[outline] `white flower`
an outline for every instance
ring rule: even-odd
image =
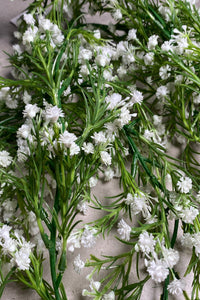
[[[101,151],[100,154],[101,159],[102,163],[106,165],[106,166],[111,165],[112,161],[112,157],[111,156],[108,152],[104,151]]]
[[[129,241],[130,239],[131,227],[122,219],[121,219],[118,224],[118,228],[117,231],[121,237],[122,240]]]
[[[31,263],[29,256],[31,251],[28,251],[28,249],[22,247],[19,251],[15,253],[15,257],[14,258],[15,262],[20,270],[28,270],[30,265],[30,261]]]
[[[156,97],[159,99],[164,100],[166,96],[167,97],[169,95],[169,91],[167,87],[165,86],[162,86],[158,87],[158,88],[156,92]]]
[[[191,178],[187,177],[181,177],[177,183],[177,187],[180,192],[183,193],[189,193],[189,192],[192,188],[192,182]]]
[[[79,248],[81,247],[80,240],[81,236],[80,238],[80,233],[77,231],[73,231],[70,235],[67,242],[68,246],[68,250],[71,252],[75,252],[74,251],[75,248]]]
[[[106,143],[107,141],[107,139],[105,135],[105,132],[101,131],[100,132],[96,133],[98,132],[94,132],[93,136],[91,136],[94,140],[95,144],[97,144]]]
[[[74,260],[73,265],[75,270],[79,275],[81,271],[84,267],[85,265],[85,263],[81,260],[80,255],[79,253]]]
[[[192,234],[188,233],[184,233],[182,237],[181,238],[181,243],[183,247],[184,245],[184,247],[192,249],[193,248],[194,238]],[[200,239],[199,240],[200,242]],[[200,246],[200,243],[199,244]]]
[[[92,143],[88,142],[89,143],[84,142],[82,148],[82,149],[85,153],[86,154],[93,154],[94,152],[94,147]]]
[[[121,128],[125,125],[129,123],[131,120],[132,115],[133,117],[137,116],[137,113],[135,113],[131,114],[129,110],[124,106],[125,107],[122,107],[119,117],[119,119],[117,121],[118,126]]]
[[[111,293],[106,294],[103,296],[103,300],[115,300],[115,295],[114,291],[109,292]]]
[[[184,291],[185,286],[184,282],[180,279],[178,280],[176,277],[168,286],[168,288],[167,288],[170,294],[180,296],[183,294],[183,289]]]
[[[89,184],[90,188],[95,187],[98,181],[98,178],[97,178],[93,176],[89,179]]]
[[[159,74],[161,78],[161,79],[165,80],[165,79],[169,78],[171,70],[171,67],[168,65],[164,65],[166,66],[161,66],[159,70]]]
[[[82,215],[86,215],[88,208],[88,207],[85,201],[82,200],[79,204],[78,202],[77,209],[77,210],[81,212],[82,213],[84,214]]]
[[[179,259],[179,252],[171,248],[168,249],[163,247],[163,252],[164,260],[166,264],[169,268],[172,268],[178,263]]]
[[[25,124],[24,124],[18,129],[17,134],[18,137],[22,137],[23,139],[27,139],[31,132],[31,127],[29,125]]]
[[[32,14],[26,14],[26,12],[23,16],[23,18],[26,23],[26,24],[30,25],[34,25],[35,23],[35,21]]]
[[[162,50],[167,52],[172,51],[173,51],[173,46],[172,46],[170,41],[166,41],[162,44],[161,48]]]
[[[77,138],[75,135],[76,134],[70,133],[66,130],[65,132],[64,130],[64,133],[60,135],[59,139],[59,143],[64,145],[66,148],[70,148],[73,142],[75,142]]]
[[[125,198],[125,202],[127,205],[131,205],[132,204],[134,199],[132,194],[130,193],[128,193],[126,199]]]
[[[12,162],[12,157],[8,154],[10,153],[4,150],[3,150],[1,151],[0,152],[0,166],[4,167],[8,167]]]
[[[26,104],[30,103],[31,99],[31,95],[29,95],[27,91],[24,91],[23,98],[23,102]]]
[[[151,209],[149,205],[148,204],[147,199],[145,195],[146,194],[141,193],[139,194],[135,194],[133,198],[133,202],[131,204],[131,210],[134,215],[136,215],[141,212],[142,212],[143,216],[146,217],[147,217]]]
[[[150,53],[148,53],[143,57],[145,65],[153,65],[154,55],[154,53],[152,52]]]
[[[113,17],[115,21],[117,21],[121,19],[122,19],[122,14],[120,9],[116,9],[112,14],[112,18]]]
[[[154,47],[158,44],[158,40],[157,42],[159,36],[155,35],[153,35],[150,37],[149,38],[147,46],[149,50],[152,50],[156,48]]]
[[[81,49],[80,49],[78,58],[79,62],[80,63],[84,63],[86,59],[87,60],[90,60],[92,57],[92,51],[87,49],[83,49],[85,48]]]
[[[96,232],[96,230],[92,228],[93,229],[85,227],[84,231],[81,237],[81,245],[86,248],[90,248],[94,246],[96,242],[96,236],[94,235]]]
[[[57,122],[58,118],[60,117],[64,117],[64,114],[61,109],[56,106],[52,106],[52,107],[47,108],[44,113],[44,114],[46,121],[53,123]]]
[[[194,220],[199,213],[198,209],[193,207],[194,206],[189,206],[191,207],[187,207],[182,210],[179,214],[179,215],[185,223],[192,224]]]
[[[113,93],[112,95],[108,96],[106,96],[105,100],[109,105],[108,104],[108,109],[112,110],[113,109],[117,108],[121,104],[122,97],[121,95],[117,93]]]
[[[38,28],[35,26],[31,27],[29,27],[24,33],[22,37],[23,46],[24,45],[25,45],[29,44],[34,41],[35,38],[38,31]]]
[[[26,117],[30,118],[34,118],[36,115],[40,110],[40,108],[36,105],[38,104],[26,104],[25,108],[23,112],[23,116]]]
[[[132,100],[134,104],[135,103],[141,104],[143,100],[143,96],[141,92],[137,90],[134,90],[131,95],[132,96]]]
[[[80,152],[80,148],[77,144],[73,142],[70,147],[70,156],[72,156],[76,155]]]
[[[138,39],[137,38],[136,34],[137,30],[136,29],[133,29],[129,30],[127,38],[129,41],[132,40]]]
[[[3,239],[4,240],[10,237],[10,233],[11,227],[7,225],[3,225],[0,229],[0,239]]]
[[[169,269],[167,268],[166,263],[162,260],[156,259],[158,260],[153,260],[147,263],[147,266],[148,264],[147,270],[151,277],[155,282],[159,283],[165,280],[167,277],[169,273]]]
[[[200,232],[196,233],[192,235],[191,244],[190,248],[192,248],[193,245],[195,248],[195,253],[197,257],[200,253],[200,233],[198,233]]]
[[[91,291],[95,291],[96,289],[98,291],[100,289],[101,283],[98,281],[91,280],[89,287],[90,287]]]
[[[104,181],[108,181],[112,180],[114,176],[114,172],[111,168],[107,168],[104,173]]]
[[[106,55],[100,54],[96,56],[95,61],[97,65],[104,67],[107,65],[109,65],[110,61],[110,57],[109,57]]]
[[[156,241],[155,241],[153,236],[150,232],[150,234],[146,231],[144,231],[144,232],[140,234],[138,243],[136,245],[136,251],[142,250],[141,251],[146,254],[153,253],[154,251],[154,247],[156,243]]]
[[[52,25],[53,25],[49,19],[45,19],[44,17],[40,15],[38,19],[39,19],[39,25],[40,31],[50,31],[52,27]]]

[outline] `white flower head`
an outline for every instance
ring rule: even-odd
[[[76,141],[77,137],[76,138],[75,134],[71,133],[66,130],[65,132],[64,130],[64,133],[60,135],[59,139],[59,143],[64,145],[66,148],[70,148],[73,142],[74,143]]]
[[[141,104],[143,100],[143,96],[141,92],[137,90],[134,90],[131,95],[132,96],[132,100],[134,104],[135,103]]]
[[[112,161],[112,157],[111,156],[108,152],[104,151],[101,151],[100,154],[101,159],[102,163],[106,165],[107,166],[111,165]]]
[[[47,122],[56,123],[59,118],[60,117],[64,117],[64,114],[61,109],[56,106],[51,106],[53,107],[49,107],[45,110],[44,115],[45,118]]]
[[[177,183],[177,187],[180,192],[183,193],[189,193],[192,188],[192,182],[191,178],[187,177],[181,177]]]
[[[168,288],[167,288],[170,294],[180,296],[183,294],[183,291],[185,287],[185,282],[184,284],[183,280],[175,278],[168,286]]]
[[[129,29],[128,36],[127,37],[128,41],[137,39],[136,32],[138,31],[135,29],[131,29],[130,31]]]
[[[149,38],[147,46],[149,50],[154,50],[156,45],[158,44],[158,40],[159,36],[155,35],[153,35],[150,37]]]
[[[158,260],[153,260],[149,262],[148,261],[148,265],[147,270],[151,277],[155,282],[159,283],[165,280],[167,277],[169,273],[169,270],[165,262],[162,260],[156,259]]]
[[[90,188],[95,187],[97,185],[98,179],[97,177],[92,176],[91,178],[90,176],[89,183]]]
[[[4,167],[8,167],[12,162],[13,159],[12,158],[9,153],[10,152],[8,152],[4,150],[0,151],[0,166]]]
[[[122,97],[121,95],[117,93],[113,93],[112,95],[108,96],[106,96],[105,100],[109,105],[108,104],[108,109],[112,110],[113,109],[117,108],[121,104]]]
[[[38,104],[26,104],[25,108],[23,112],[23,116],[26,117],[31,118],[31,119],[35,117],[36,115],[40,110],[40,108],[36,105]]]
[[[81,271],[84,267],[85,265],[85,263],[81,260],[80,255],[79,253],[74,260],[73,265],[75,270],[79,275]]]
[[[73,156],[79,154],[80,150],[80,147],[74,142],[73,142],[70,147],[70,156]]]
[[[115,295],[114,291],[109,292],[111,293],[106,294],[103,296],[103,300],[115,300]]]
[[[190,206],[185,208],[180,211],[179,215],[185,223],[192,224],[194,220],[198,215],[199,214],[199,210],[198,209],[193,207],[194,206]]]
[[[94,146],[91,142],[85,143],[87,142],[84,142],[82,148],[82,149],[86,155],[89,154],[93,154],[94,152]]]
[[[171,248],[167,249],[168,248],[162,248],[163,252],[164,260],[169,268],[172,268],[178,263],[179,259],[179,253],[178,251]]]
[[[23,18],[26,23],[26,24],[30,25],[34,25],[35,23],[35,21],[32,14],[26,14],[26,12],[23,16]]]
[[[105,132],[101,131],[99,132],[94,132],[93,136],[91,136],[94,140],[95,144],[97,144],[106,143],[107,141],[107,139],[105,135]]]
[[[121,219],[118,224],[118,227],[117,231],[120,236],[122,240],[128,241],[130,240],[131,228],[123,219]]]
[[[156,243],[156,241],[155,241],[153,236],[150,232],[150,234],[146,231],[144,231],[144,232],[140,234],[138,243],[136,245],[136,251],[142,250],[141,251],[146,254],[153,253],[154,251],[154,247]]]
[[[96,235],[95,237],[96,230],[93,228],[89,228],[85,226],[85,228],[81,237],[81,245],[86,248],[90,248],[94,246],[96,242]]]

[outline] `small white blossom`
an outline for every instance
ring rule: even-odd
[[[180,192],[183,193],[189,193],[189,192],[192,188],[192,182],[191,178],[187,177],[181,177],[177,183],[177,187]]]
[[[115,295],[114,291],[109,292],[111,293],[106,294],[103,296],[103,300],[115,300]]]
[[[59,143],[64,145],[66,148],[70,148],[73,142],[75,142],[77,138],[75,135],[76,134],[71,133],[66,130],[65,132],[64,130],[64,133],[60,135],[59,139]]]
[[[107,104],[108,102],[108,109],[112,110],[113,109],[117,108],[120,104],[122,104],[124,103],[120,100],[122,100],[122,96],[121,95],[117,93],[113,93],[112,95],[108,96],[106,96],[105,100]]]
[[[26,14],[26,12],[23,16],[23,18],[26,23],[26,24],[30,25],[34,25],[35,23],[35,21],[32,14]]]
[[[26,104],[25,108],[23,112],[23,116],[26,117],[31,118],[31,119],[35,117],[36,115],[40,110],[40,108],[36,105],[38,104]]]
[[[80,147],[74,142],[73,141],[70,147],[70,156],[73,156],[79,154],[80,150]]]
[[[60,117],[64,117],[64,114],[61,109],[56,106],[54,106],[47,108],[44,112],[44,116],[47,122],[49,122],[53,123],[57,122],[58,118]]]
[[[12,162],[12,158],[9,153],[10,152],[8,152],[4,150],[3,150],[1,151],[0,152],[0,166],[4,167],[8,167]]]
[[[75,270],[79,275],[81,271],[84,267],[85,265],[85,263],[81,260],[80,255],[79,253],[74,260],[73,265]]]
[[[136,29],[133,29],[129,30],[127,38],[129,41],[132,40],[138,39],[137,38],[136,34],[137,30]]]
[[[192,224],[194,220],[198,215],[199,213],[198,209],[193,207],[194,206],[189,206],[191,207],[187,207],[181,210],[181,213],[180,211],[179,215],[185,223]]]
[[[162,80],[163,79],[164,80],[170,77],[171,67],[168,65],[164,65],[166,66],[161,66],[159,70],[159,74]]]
[[[98,132],[94,132],[93,136],[91,136],[94,140],[95,144],[97,144],[106,143],[107,141],[107,139],[105,135],[105,132],[101,131],[100,132],[96,133]]]
[[[106,166],[111,165],[112,161],[112,157],[111,156],[108,152],[104,151],[101,151],[100,154],[101,159],[102,163],[106,165]]]
[[[156,93],[156,97],[159,99],[164,100],[166,96],[167,97],[169,95],[169,91],[167,87],[165,86],[160,86],[159,88],[158,86]]]
[[[131,93],[133,103],[136,103],[141,104],[143,100],[143,96],[141,92],[137,90],[136,90],[134,91],[133,91],[132,95]]]
[[[154,35],[153,35],[150,37],[149,38],[147,46],[149,50],[154,50],[156,45],[158,44],[158,41],[157,41],[159,37],[160,36]]]
[[[96,231],[93,227],[92,229],[85,226],[84,232],[83,233],[81,237],[81,245],[86,248],[90,248],[94,246],[96,242],[96,237],[95,235]]]
[[[145,65],[149,66],[147,65],[153,65],[154,57],[154,53],[152,52],[150,53],[148,53],[143,57]]]
[[[179,253],[178,251],[171,248],[167,249],[168,248],[163,247],[162,251],[163,251],[164,260],[168,267],[171,268],[172,268],[178,263],[179,259]]]
[[[153,280],[157,283],[159,283],[165,280],[167,277],[169,273],[169,269],[167,268],[166,263],[162,260],[156,259],[158,260],[153,260],[147,263],[147,270],[150,275],[152,279]]]
[[[98,180],[99,179],[93,176],[89,179],[89,184],[90,188],[95,187],[97,184]]]
[[[156,241],[155,241],[153,236],[150,232],[150,234],[146,231],[144,231],[144,232],[140,234],[138,243],[136,245],[136,251],[142,250],[141,251],[146,254],[153,253],[154,251],[154,247],[156,243]]]
[[[170,294],[180,296],[183,294],[183,289],[184,291],[185,286],[184,282],[180,279],[176,279],[176,277],[168,286],[168,288],[167,288]]]
[[[117,231],[119,234],[122,240],[129,241],[130,239],[131,227],[122,219],[121,219],[118,224],[118,228]]]
[[[122,14],[120,9],[116,9],[112,14],[112,18],[113,17],[115,21],[117,21],[121,19],[122,19]]]
[[[82,148],[82,149],[85,153],[86,154],[93,154],[94,152],[94,147],[92,143],[88,142],[89,143],[84,142]]]

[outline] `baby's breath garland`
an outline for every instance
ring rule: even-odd
[[[164,1],[148,0],[106,0],[98,1],[42,0],[33,2],[18,21],[18,31],[14,33],[17,42],[13,46],[14,53],[9,57],[12,68],[12,79],[0,78],[0,139],[0,185],[1,212],[0,235],[0,260],[1,296],[7,283],[12,280],[18,281],[37,292],[41,299],[56,300],[66,300],[69,287],[64,285],[63,276],[67,268],[66,253],[80,247],[95,248],[96,238],[101,235],[107,240],[111,231],[116,229],[116,240],[126,245],[126,252],[113,256],[96,257],[92,248],[91,256],[85,263],[78,253],[73,264],[76,272],[81,273],[82,268],[93,267],[87,278],[90,286],[82,291],[82,295],[97,300],[143,299],[142,290],[148,280],[163,286],[162,300],[169,299],[169,294],[176,295],[180,299],[199,299],[199,256],[200,252],[199,193],[199,138],[200,71],[199,67],[200,19],[197,1],[168,0]],[[111,198],[108,206],[100,202],[93,190],[101,176],[106,182],[118,178],[121,193]],[[177,273],[180,255],[177,249],[178,234],[183,249],[189,247],[191,259],[188,266],[184,266],[184,274]],[[91,14],[108,12],[112,16],[110,24],[86,23],[85,10]],[[87,224],[80,222],[79,213],[86,214],[88,206],[93,210],[103,211],[105,215]],[[47,282],[43,273],[43,257],[49,260],[51,282]],[[188,293],[183,277],[190,273],[193,277],[192,285]],[[175,144],[180,150],[177,157],[170,150]],[[136,281],[132,275],[133,269],[137,276]],[[138,266],[143,265],[145,273]]]

